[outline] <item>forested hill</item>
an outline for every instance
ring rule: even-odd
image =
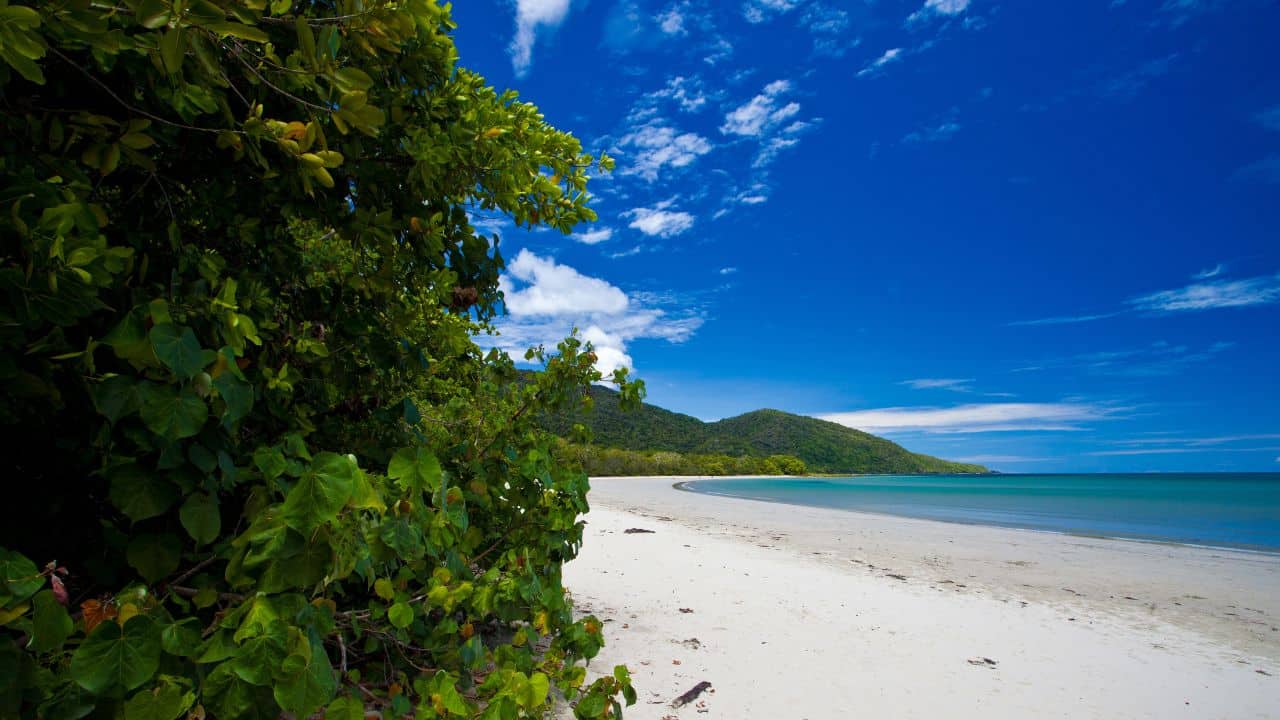
[[[636,411],[624,412],[620,409],[617,392],[600,386],[591,386],[594,406],[590,412],[546,417],[542,422],[546,429],[565,437],[574,423],[581,423],[592,430],[596,446],[637,451],[668,451],[693,454],[764,457],[774,455],[791,455],[804,461],[809,472],[830,473],[975,473],[988,471],[983,466],[951,462],[911,452],[888,440],[834,423],[775,410],[760,410],[710,423],[648,404]]]

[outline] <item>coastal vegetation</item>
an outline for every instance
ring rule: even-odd
[[[449,8],[428,0],[157,0],[0,2],[0,424],[5,434],[6,513],[0,532],[0,718],[171,720],[178,718],[363,718],[367,707],[390,717],[503,719],[540,716],[562,695],[580,718],[617,717],[635,697],[625,666],[588,683],[584,664],[603,644],[600,620],[573,617],[560,569],[581,547],[588,483],[534,419],[580,403],[585,387],[602,379],[592,354],[575,338],[525,357],[543,371],[523,383],[509,357],[474,344],[500,306],[498,238],[477,234],[469,214],[480,210],[564,232],[593,218],[586,191],[588,174],[611,167],[510,92],[499,94],[457,63]],[[644,389],[619,371],[620,405],[639,402]]]
[[[764,457],[741,455],[682,453],[664,450],[652,451],[627,450],[590,444],[582,445],[565,443],[560,450],[560,455],[592,476],[700,475],[803,475],[808,472],[806,464],[798,458],[788,455],[775,455]]]
[[[888,440],[831,422],[774,410],[760,410],[710,423],[648,404],[633,411],[625,411],[622,394],[597,384],[589,389],[591,404],[570,412],[542,416],[542,426],[563,437],[589,436],[596,449],[577,449],[577,457],[592,475],[721,474],[880,473],[987,473],[982,465],[953,462],[912,452]],[[770,458],[790,457],[804,466],[778,463]]]

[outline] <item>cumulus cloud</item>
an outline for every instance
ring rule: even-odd
[[[497,322],[499,335],[488,339],[492,344],[519,358],[526,348],[541,345],[551,347],[577,327],[582,337],[593,345],[598,358],[596,368],[607,375],[617,368],[633,366],[628,344],[639,339],[659,339],[677,343],[687,340],[704,322],[697,312],[672,313],[631,297],[605,280],[584,275],[573,268],[523,249],[508,266],[508,272],[499,279],[509,314]]]
[[[501,285],[508,313],[516,317],[536,315],[559,315],[572,313],[609,314],[626,311],[629,299],[621,290],[603,280],[582,275],[572,267],[557,264],[553,259],[538,256],[523,249],[509,265]]]
[[[572,237],[577,242],[588,245],[595,245],[609,240],[612,236],[612,229],[608,227],[600,227],[589,231],[579,233],[575,233]]]
[[[950,407],[893,407],[817,415],[818,418],[868,432],[894,432],[965,433],[1032,431],[1077,431],[1085,429],[1082,424],[1112,418],[1118,410],[1098,405],[1075,402],[1045,403],[1016,403],[1007,402],[969,404]]]
[[[632,130],[621,138],[618,145],[620,154],[631,153],[634,160],[624,168],[623,174],[635,174],[651,182],[657,179],[665,168],[678,168],[685,167],[712,150],[712,145],[707,139],[693,132],[681,133],[659,118],[650,121]]]
[[[687,212],[669,209],[674,205],[674,200],[670,199],[658,203],[652,207],[638,207],[622,213],[622,217],[632,219],[628,226],[650,236],[668,238],[685,232],[691,228],[695,221],[694,216]]]
[[[1262,305],[1280,302],[1280,274],[1239,280],[1210,280],[1193,283],[1184,287],[1151,293],[1130,299],[1126,303],[1139,312],[1169,313]]]
[[[877,74],[886,66],[900,60],[903,52],[903,48],[892,48],[887,50],[880,56],[858,71],[857,76],[862,77]]]
[[[532,52],[539,28],[554,29],[562,23],[567,15],[570,4],[570,0],[516,0],[516,34],[510,47],[513,66],[517,76],[523,76],[532,64]]]

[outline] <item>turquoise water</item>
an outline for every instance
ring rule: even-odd
[[[991,525],[1087,535],[1136,539],[1280,552],[1280,473],[1191,473],[1183,474],[1114,474],[870,476],[831,478],[775,478],[698,480],[681,485],[693,491],[820,507],[874,512],[944,521]]]

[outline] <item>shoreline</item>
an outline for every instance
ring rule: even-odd
[[[1280,557],[1176,545],[1108,540],[741,499],[676,490],[670,478],[593,479],[583,553],[565,566],[565,581],[580,612],[596,614],[605,623],[607,646],[589,668],[593,675],[626,663],[632,671],[641,701],[626,712],[629,718],[763,717],[836,718],[855,713],[882,717],[961,718],[1082,717],[1271,717],[1280,700]],[[715,691],[682,708],[671,708],[669,701],[705,679]]]
[[[987,527],[1007,530],[1102,540],[1205,549],[1218,551],[1280,557],[1280,548],[1262,548],[1238,545],[1218,545],[1201,543],[1183,542],[1175,540],[1076,532],[972,521],[931,518],[902,514],[897,514],[854,508],[829,507],[791,502],[774,498],[756,497],[693,489],[685,486],[691,483],[707,480],[742,479],[757,479],[758,476],[700,476],[679,481],[672,484],[673,489],[694,494],[800,507],[823,509],[884,518],[902,518],[931,522],[966,526]],[[838,477],[876,477],[876,475],[843,475]],[[780,478],[793,478],[798,479],[817,476],[776,476]],[[603,477],[592,479],[609,480],[624,480],[620,477]],[[765,476],[772,480],[775,476]]]

